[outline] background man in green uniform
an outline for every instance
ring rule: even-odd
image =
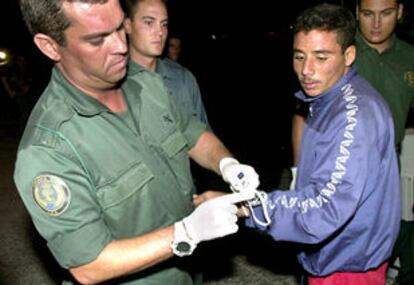
[[[46,240],[49,248],[61,266],[67,269],[77,281],[83,284],[93,284],[112,279],[111,284],[192,284],[191,276],[173,256],[189,256],[198,243],[227,235],[238,231],[236,203],[253,198],[251,191],[211,198],[222,193],[209,191],[193,200],[191,192],[192,181],[189,169],[189,156],[204,167],[219,173],[235,190],[255,189],[259,183],[258,176],[252,167],[238,163],[215,135],[207,131],[205,125],[176,105],[156,74],[138,66],[131,66],[127,77],[127,44],[123,27],[124,15],[117,0],[21,0],[20,5],[23,16],[38,48],[55,63],[50,82],[33,110],[19,147],[14,178],[20,195],[28,210],[37,229]]]
[[[356,37],[356,41],[358,48],[358,55],[356,61],[359,73],[365,77],[382,95],[388,103],[393,116],[395,131],[395,141],[398,151],[405,134],[405,128],[408,115],[410,108],[414,108],[414,46],[411,45],[397,38],[395,34],[395,29],[403,14],[403,5],[400,0],[359,0],[356,13],[357,18],[359,22],[359,32]]]

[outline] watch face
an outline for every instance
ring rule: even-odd
[[[182,252],[189,252],[191,249],[191,245],[188,243],[184,241],[182,241],[178,243],[176,247],[177,251]]]

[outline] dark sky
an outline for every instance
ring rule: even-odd
[[[5,47],[13,49],[23,49],[23,46],[31,42],[21,18],[21,15],[18,6],[18,0],[2,0],[0,8],[0,47]]]
[[[210,0],[206,1],[188,0],[168,0],[170,12],[170,21],[173,26],[177,25],[179,29],[194,33],[206,31],[211,32],[228,32],[232,31],[239,32],[245,30],[250,31],[254,29],[260,31],[277,30],[294,18],[298,11],[315,3],[321,2],[321,0],[298,0],[282,1],[277,1],[273,0],[269,1],[248,1],[226,0]],[[332,2],[340,2],[340,0],[333,0]]]
[[[280,6],[279,1],[272,0],[266,1],[257,1],[213,0],[204,1],[196,0],[169,0],[171,28],[173,31],[177,30],[182,33],[196,35],[201,33],[222,32],[234,32],[238,33],[255,30],[260,31],[269,31],[283,29],[286,25],[296,14],[298,10],[315,3],[320,2],[320,0],[298,0],[284,1],[283,8]],[[18,0],[1,0],[0,13],[0,47],[8,47],[14,49],[25,49],[32,43],[23,24],[18,6]],[[332,2],[340,2],[340,0],[334,1]]]

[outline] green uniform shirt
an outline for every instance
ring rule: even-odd
[[[122,87],[129,111],[123,114],[114,113],[98,101],[74,88],[57,69],[53,70],[51,81],[33,111],[19,147],[14,178],[19,192],[38,230],[47,241],[48,246],[60,265],[65,268],[76,267],[93,261],[110,241],[138,236],[169,225],[189,214],[192,210],[191,186],[192,180],[189,168],[188,150],[194,145],[207,126],[179,108],[167,93],[158,75],[133,64],[129,72],[129,76]],[[145,271],[110,284],[192,284],[190,275],[175,266],[175,258]]]
[[[414,107],[414,46],[400,40],[394,36],[390,47],[380,54],[374,49],[368,46],[359,33],[356,36],[357,52],[356,63],[359,74],[368,80],[386,100],[389,106],[393,117],[395,129],[395,144],[400,144],[404,138],[406,122],[410,107]]]

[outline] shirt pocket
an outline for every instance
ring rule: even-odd
[[[97,194],[99,202],[103,210],[106,211],[106,210],[122,203],[130,198],[137,192],[144,188],[154,177],[154,176],[149,169],[143,162],[139,161],[134,164],[115,178],[98,189]]]

